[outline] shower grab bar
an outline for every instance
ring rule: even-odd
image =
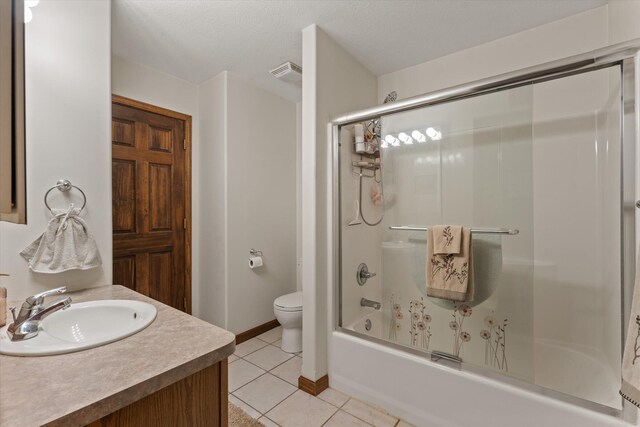
[[[472,228],[470,233],[479,234],[495,234],[516,235],[520,234],[518,229],[494,228]],[[390,226],[389,228],[390,230],[411,231],[426,231],[429,229],[426,227],[412,226],[407,226],[404,225],[400,226]]]

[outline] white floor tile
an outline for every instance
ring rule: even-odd
[[[274,407],[296,391],[295,387],[288,383],[268,373],[242,387],[234,392],[234,395],[262,413],[263,415],[269,410]]]
[[[376,427],[394,427],[399,418],[395,418],[385,413],[378,409],[352,398],[341,409],[360,419]]]
[[[257,338],[269,343],[272,343],[281,339],[282,335],[282,328],[283,327],[279,326],[266,332],[258,336]]]
[[[305,392],[298,390],[284,401],[267,413],[267,417],[271,419],[283,427],[318,427],[325,423],[337,410],[337,408]]]
[[[266,426],[264,427],[278,427],[280,426],[265,416],[263,416],[257,420]]]
[[[246,341],[236,346],[236,349],[234,354],[238,357],[243,357],[269,344],[263,341],[256,338],[251,339]]]
[[[294,356],[288,353],[284,352],[280,349],[274,346],[268,345],[244,357],[244,359],[268,371],[274,368]]]
[[[403,420],[400,420],[396,427],[416,427]]]
[[[287,361],[281,364],[269,372],[288,382],[295,386],[299,385],[298,384],[298,380],[301,374],[302,359],[298,357],[292,357]]]
[[[228,366],[228,386],[230,393],[260,376],[265,373],[265,371],[252,364],[241,359],[235,361]]]
[[[256,410],[247,404],[236,397],[230,393],[229,398],[229,402],[240,408],[250,416],[255,419],[259,419],[262,415]]]
[[[371,425],[341,410],[339,410],[336,414],[331,417],[323,427],[371,427]]]
[[[282,341],[280,340],[278,340],[270,344],[273,345],[281,349]],[[294,353],[290,353],[290,354],[302,357],[302,352],[296,352]]]
[[[228,363],[231,363],[239,359],[235,354],[233,354],[228,357]]]
[[[318,395],[318,399],[319,398],[337,407],[343,406],[350,398],[350,397],[334,389],[328,388]]]

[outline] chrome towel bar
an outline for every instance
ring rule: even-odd
[[[516,235],[520,234],[518,229],[492,228],[471,228],[471,233],[480,234],[495,234]],[[414,226],[403,226],[391,226],[388,228],[392,230],[411,231],[427,231],[428,227]]]

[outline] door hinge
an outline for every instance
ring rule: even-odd
[[[183,220],[183,227],[186,231],[187,227],[187,220],[186,216]]]
[[[185,296],[183,300],[184,308],[185,313],[187,310],[187,299]]]
[[[185,138],[183,141],[183,149],[186,150],[187,148],[187,141]]]

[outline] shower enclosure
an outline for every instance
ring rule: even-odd
[[[636,129],[636,42],[455,88],[347,115],[333,120],[334,300],[335,330],[394,348],[435,363],[493,378],[601,412],[623,417],[623,399],[619,396],[621,359],[635,269]],[[441,224],[463,225],[472,229],[475,296],[472,301],[454,302],[427,296],[427,228]],[[354,126],[362,124],[372,145],[366,152],[356,152]]]

